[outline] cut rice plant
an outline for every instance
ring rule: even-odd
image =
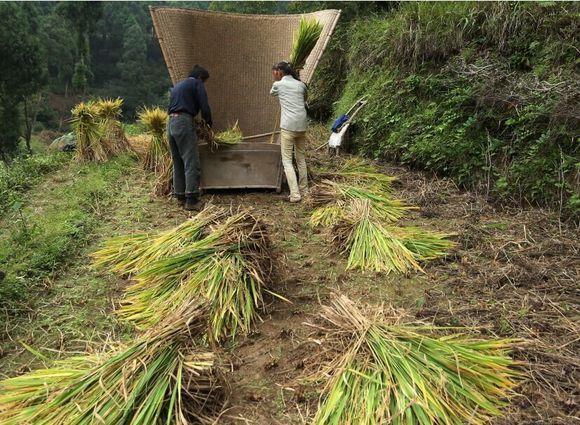
[[[159,108],[144,108],[139,114],[139,121],[144,124],[148,132],[152,137],[149,147],[143,159],[143,168],[151,171],[155,173],[154,194],[158,196],[168,195],[171,191],[172,183],[172,161],[166,136],[166,129],[168,118],[167,112]]]
[[[168,143],[166,139],[166,129],[168,118],[167,112],[159,108],[149,108],[145,107],[139,114],[139,120],[145,127],[147,131],[152,137],[148,150],[143,161],[143,165],[145,169],[156,173],[161,172],[167,167],[167,160],[170,156]]]
[[[315,19],[308,20],[302,16],[298,29],[294,36],[291,55],[290,62],[295,71],[299,71],[303,69],[310,54],[316,45],[322,32],[323,26]]]
[[[105,141],[103,128],[94,103],[88,102],[89,103],[81,102],[74,107],[71,112],[72,116],[70,122],[76,138],[77,144],[76,146],[75,159],[80,162],[103,162],[109,159],[113,155]]]
[[[238,144],[242,141],[243,137],[243,133],[239,127],[237,120],[236,123],[230,128],[224,131],[216,133],[213,138],[214,142],[219,145],[233,145]]]
[[[206,328],[204,308],[198,305],[184,305],[157,326],[128,345],[116,347],[98,357],[75,357],[57,362],[53,367],[39,370],[0,382],[0,423],[7,424],[33,423],[38,425],[61,424],[65,425],[98,423],[143,425],[166,424],[212,423],[223,408],[225,400],[222,382],[212,353],[202,351],[193,345],[191,336],[201,333]]]
[[[508,356],[514,340],[484,340],[461,334],[448,334],[450,330],[421,324],[402,323],[382,308],[370,308],[365,305],[364,311],[344,296],[336,296],[329,307],[323,307],[321,315],[325,325],[315,327],[326,335],[322,340],[323,354],[318,353],[315,361],[319,364],[321,358],[328,359],[318,371],[317,377],[328,381],[319,403],[319,407],[313,423],[319,425],[422,424],[484,424],[501,412],[514,392],[521,375],[515,368],[517,364]]]
[[[378,171],[373,165],[368,163],[365,159],[356,156],[346,159],[335,168],[319,170],[318,175],[328,179],[336,179],[359,186],[370,187],[373,191],[387,194],[391,194],[392,183],[397,178],[385,174]]]
[[[213,227],[211,232],[205,238],[189,244],[177,253],[153,262],[146,268],[135,276],[135,283],[127,288],[122,305],[117,312],[120,317],[132,322],[140,329],[146,329],[153,326],[169,313],[183,304],[196,300],[208,304],[208,338],[213,341],[221,340],[229,336],[234,337],[239,333],[248,333],[253,322],[258,318],[258,309],[263,308],[263,292],[267,291],[266,286],[270,279],[272,268],[270,245],[264,225],[247,211],[243,210],[225,219],[221,224]]]
[[[378,218],[387,221],[396,221],[405,215],[407,211],[415,208],[404,204],[402,201],[393,199],[387,196],[375,187],[365,187],[362,185],[358,185],[328,180],[324,180],[311,188],[311,201],[314,206],[321,208],[329,208],[336,211],[335,206],[348,204],[354,200],[368,200],[372,209],[373,215]],[[310,221],[314,225],[323,224],[316,219]],[[315,215],[325,215],[325,212],[316,210]]]
[[[155,233],[141,233],[117,236],[107,240],[100,249],[93,254],[93,265],[97,268],[106,269],[123,276],[128,275],[134,275],[156,261],[178,254],[191,244],[203,238],[209,231],[208,227],[221,221],[226,216],[227,210],[208,204],[205,208],[192,218],[171,229]]]
[[[125,152],[131,152],[132,148],[127,139],[120,121],[121,113],[121,107],[124,99],[118,98],[116,99],[99,99],[94,102],[96,112],[103,126],[103,136],[109,146],[112,153],[116,155]]]
[[[416,228],[398,227],[393,225],[385,224],[374,215],[371,203],[369,199],[350,200],[348,211],[340,218],[332,229],[333,239],[343,254],[348,256],[347,269],[357,269],[389,273],[406,273],[413,270],[423,271],[418,261],[436,258],[446,254],[446,250],[454,246],[454,242],[444,239],[450,235],[432,233]]]

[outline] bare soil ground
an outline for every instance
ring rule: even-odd
[[[536,209],[523,210],[495,207],[476,194],[459,190],[450,181],[437,179],[399,167],[385,165],[381,170],[397,177],[396,196],[421,208],[410,215],[407,222],[434,230],[453,233],[458,245],[448,257],[425,265],[425,272],[403,276],[345,271],[345,261],[332,249],[324,232],[308,226],[310,208],[305,204],[288,204],[282,196],[268,192],[207,194],[206,199],[219,204],[253,206],[269,225],[278,266],[272,289],[292,301],[288,303],[273,298],[252,333],[224,348],[231,394],[228,408],[218,423],[231,424],[305,424],[312,417],[323,384],[305,380],[310,362],[316,359],[317,342],[305,322],[315,321],[320,304],[325,302],[333,291],[339,291],[354,299],[370,303],[389,303],[406,309],[420,319],[442,325],[477,327],[483,335],[522,338],[515,353],[529,377],[504,417],[496,420],[496,424],[579,424],[579,347],[578,228],[560,223],[553,213]],[[62,351],[79,349],[80,341],[131,337],[111,316],[111,307],[120,296],[119,289],[126,283],[95,272],[88,267],[88,256],[106,236],[127,231],[170,227],[187,216],[171,200],[151,198],[148,194],[150,182],[144,181],[136,169],[126,175],[127,194],[111,210],[93,243],[84,249],[75,263],[55,279],[38,310],[30,313],[28,320],[13,322],[10,331],[11,344],[5,345],[0,364],[3,373],[9,375],[25,370],[34,363],[16,342],[23,341],[32,346]],[[76,317],[74,334],[51,326],[39,327],[38,317],[53,318],[64,305],[67,314]],[[110,323],[109,330],[92,331],[95,320]],[[314,164],[329,160],[321,155],[311,159]],[[80,293],[70,290],[77,285],[88,288]],[[320,145],[320,139],[311,144]]]

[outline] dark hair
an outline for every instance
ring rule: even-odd
[[[276,64],[272,67],[273,70],[277,70],[282,71],[284,75],[290,75],[297,80],[301,80],[300,79],[297,72],[293,69],[290,63],[282,61]]]
[[[210,76],[208,71],[204,68],[201,66],[196,64],[192,69],[189,75],[189,77],[197,79],[201,79],[203,81],[207,80]]]

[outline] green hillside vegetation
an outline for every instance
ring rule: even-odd
[[[482,192],[492,199],[525,204],[547,205],[577,219],[580,209],[580,163],[577,140],[579,91],[577,38],[579,5],[570,3],[403,3],[399,7],[375,17],[346,17],[313,83],[314,104],[335,102],[334,115],[344,113],[359,98],[366,95],[369,102],[359,116],[352,141],[357,151],[373,158],[395,161],[452,178],[462,186]]]

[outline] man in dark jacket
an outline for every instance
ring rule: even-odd
[[[183,204],[187,211],[196,211],[201,209],[199,186],[201,172],[194,118],[199,112],[207,124],[211,127],[212,123],[211,112],[204,84],[209,77],[208,71],[196,64],[188,78],[176,84],[171,90],[171,97],[168,111],[169,115],[168,134],[171,153],[173,161],[173,192],[178,201]]]

